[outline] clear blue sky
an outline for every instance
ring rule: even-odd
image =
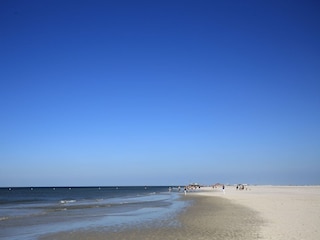
[[[0,6],[0,186],[115,185],[162,185],[195,182],[210,184],[215,182],[265,184],[320,184],[320,5],[318,1],[96,1],[17,1],[1,0]]]

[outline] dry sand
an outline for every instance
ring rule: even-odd
[[[265,222],[261,227],[261,235],[262,239],[270,239],[311,240],[316,240],[320,239],[320,186],[249,186],[247,190],[236,190],[236,188],[232,186],[233,187],[226,187],[225,195],[221,190],[209,190],[197,194],[208,196],[218,196],[222,198],[231,200],[233,202],[250,208],[260,213]]]

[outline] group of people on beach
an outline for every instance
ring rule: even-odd
[[[184,193],[186,196],[186,193],[190,191],[194,191],[201,188],[200,185],[188,185],[184,187]],[[180,186],[176,189],[179,193],[181,191],[181,187]],[[173,190],[170,186],[169,188],[169,192],[171,192]]]
[[[201,189],[201,186],[197,184],[188,184],[190,185],[186,185],[183,189],[184,194],[186,195],[187,192],[191,192],[196,191]],[[225,185],[223,184],[214,184],[216,185],[212,185],[212,187],[213,189],[218,188],[220,188],[223,193],[225,193]],[[176,188],[173,188],[169,187],[169,192],[173,191],[172,190],[180,192],[182,188],[180,186]],[[238,185],[237,188],[238,190]]]
[[[246,190],[244,189],[248,190],[247,189],[244,184],[237,184],[236,189],[237,190]]]
[[[187,192],[196,190],[201,188],[200,185],[187,185],[189,186],[185,186],[184,189],[184,194],[186,195]]]

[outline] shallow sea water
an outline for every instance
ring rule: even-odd
[[[82,188],[78,187],[76,188],[4,188],[0,189],[0,238],[13,240],[16,239],[36,239],[43,235],[66,231],[70,231],[85,230],[97,228],[105,228],[114,231],[142,224],[152,224],[152,222],[171,224],[179,224],[174,221],[161,221],[163,220],[174,219],[175,214],[185,208],[187,203],[179,200],[180,196],[178,192],[169,192],[167,187],[102,187]]]

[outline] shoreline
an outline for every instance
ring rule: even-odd
[[[100,228],[79,230],[68,232],[63,232],[47,235],[39,238],[43,240],[50,239],[57,239],[61,240],[66,239],[95,239],[99,240],[106,239],[151,239],[155,240],[159,239],[200,239],[207,240],[211,239],[222,240],[251,240],[260,238],[260,225],[264,222],[257,212],[247,207],[232,203],[230,200],[217,197],[207,196],[202,196],[195,193],[190,193],[185,196],[181,194],[181,201],[189,201],[190,205],[179,213],[175,217],[164,220],[150,222],[142,225],[138,225],[120,229]]]

